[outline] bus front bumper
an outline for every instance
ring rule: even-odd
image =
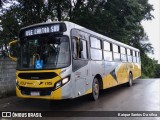
[[[16,93],[17,97],[22,98],[31,98],[42,99],[55,100],[59,100],[72,98],[71,95],[71,88],[68,84],[67,82],[67,84],[53,91],[46,88],[42,89],[43,88],[39,88],[35,89],[22,87],[16,86]]]

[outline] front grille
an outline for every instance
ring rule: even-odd
[[[31,95],[31,92],[39,92],[40,94],[40,96],[47,96],[51,95],[51,92],[55,89],[53,87],[47,88],[35,88],[21,87],[19,85],[19,89],[23,95]]]
[[[20,73],[19,72],[18,77],[22,79],[34,80],[38,80],[51,79],[58,76],[56,73],[52,72],[46,72],[40,73],[42,72],[36,73],[38,72],[34,73]]]

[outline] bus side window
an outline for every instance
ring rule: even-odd
[[[103,44],[104,42],[104,47],[103,51],[104,55],[104,60],[108,61],[112,61],[113,60],[112,51],[112,44],[108,42],[104,41]]]
[[[124,62],[128,61],[127,60],[126,53],[126,48],[123,47],[119,47],[121,48],[121,60]]]
[[[77,59],[78,55],[77,57],[77,44],[75,39],[76,38],[72,39],[72,50],[73,58],[76,59]]]
[[[136,62],[136,51],[133,51],[133,62]]]
[[[120,61],[120,50],[119,46],[118,46],[114,44],[113,45],[113,49],[114,61]]]
[[[132,62],[132,50],[128,49],[127,50],[127,54],[128,62]]]
[[[90,37],[90,41],[91,49],[90,48],[91,52],[90,50],[91,54],[90,52],[91,56],[91,59],[94,60],[102,60],[102,46],[101,42],[103,42],[101,40],[94,37]]]
[[[137,52],[137,63],[140,63],[140,54],[141,53]]]
[[[81,59],[87,59],[88,58],[87,55],[87,42],[86,41],[81,39],[81,41],[83,45],[83,49],[80,54],[82,55],[80,55]]]
[[[76,59],[87,59],[87,42],[86,41],[79,38],[80,39],[75,38],[73,39],[72,40],[72,46],[73,58]]]

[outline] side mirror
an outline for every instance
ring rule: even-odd
[[[17,56],[16,51],[17,53],[16,46],[14,44],[18,43],[18,40],[15,40],[9,43],[9,58],[16,62],[17,60]]]

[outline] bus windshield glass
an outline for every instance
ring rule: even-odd
[[[18,59],[17,65],[17,69],[51,69],[67,67],[70,63],[70,59],[69,44],[69,40],[67,36],[56,36],[58,37],[52,36],[35,36],[33,37],[27,37],[20,39],[20,47]]]

